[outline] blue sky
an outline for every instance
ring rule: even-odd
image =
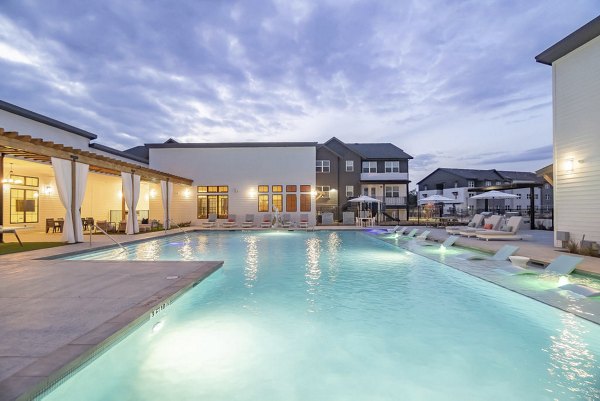
[[[266,141],[325,141],[333,135],[347,142],[392,142],[414,156],[410,169],[413,182],[439,167],[488,168],[532,171],[551,162],[552,148],[551,67],[535,63],[534,56],[600,14],[598,0],[488,1],[322,1],[318,2],[278,1],[142,1],[0,0],[0,98],[98,134],[101,143],[121,149],[147,142],[161,142],[170,137],[189,142]]]

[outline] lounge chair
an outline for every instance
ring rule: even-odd
[[[511,256],[516,253],[519,247],[511,245],[506,245],[501,248],[492,256],[471,255],[467,255],[465,259],[470,260],[485,260],[500,261],[504,261],[508,260],[509,256]]]
[[[584,297],[596,297],[600,296],[600,290],[585,285],[579,284],[570,283],[558,287],[563,290],[567,290]]]
[[[419,229],[413,229],[405,236],[408,238],[412,238],[417,234],[418,230]]]
[[[223,222],[222,225],[223,228],[232,228],[237,227],[236,216],[235,214],[230,214],[227,220],[228,221]]]
[[[6,227],[0,226],[0,232],[1,234],[5,234],[9,233],[14,234],[18,241],[21,247],[23,247],[22,241],[20,239],[18,235],[15,227]]]
[[[272,215],[270,214],[267,214],[263,215],[260,225],[261,228],[271,228],[272,226]]]
[[[553,260],[542,272],[557,275],[570,275],[583,260],[583,258],[569,255],[560,255]],[[498,270],[514,275],[525,274],[539,274],[540,272],[512,265],[500,267]]]
[[[430,233],[430,231],[428,230],[424,230],[420,235],[416,236],[416,240],[421,241],[426,241]]]
[[[522,217],[518,216],[514,216],[509,218],[505,228],[502,230],[489,230],[481,233],[477,233],[476,237],[480,239],[491,240],[520,240],[524,238],[517,234],[520,228],[522,220]]]
[[[217,220],[217,215],[214,213],[210,213],[208,216],[208,220],[201,223],[201,226],[204,228],[211,228],[216,226]]]
[[[440,243],[440,247],[447,248],[448,248],[454,245],[454,244],[459,237],[457,236],[451,235],[453,236],[449,236],[441,245]],[[436,245],[432,242],[426,242],[421,245],[428,246],[433,246]]]
[[[308,214],[301,214],[300,217],[299,228],[303,228],[307,229],[309,224]]]
[[[254,227],[255,224],[254,219],[254,214],[246,214],[244,222],[242,224],[242,228],[250,228]]]
[[[476,229],[482,227],[484,223],[484,219],[483,215],[479,214],[475,214],[467,225],[468,226],[450,226],[446,227],[446,232],[450,234],[459,234],[460,231],[465,229],[466,228],[472,228]]]
[[[394,226],[396,227],[385,229],[385,233],[392,234],[396,233],[401,235],[402,234],[407,230],[407,227],[401,227],[398,225]]]
[[[461,236],[471,237],[475,237],[477,234],[481,234],[491,230],[498,230],[499,227],[502,221],[502,217],[498,215],[493,215],[486,219],[484,224],[483,229],[479,228],[472,228],[468,227],[458,231]]]
[[[283,214],[281,226],[284,228],[290,228],[292,224],[291,217],[292,216],[288,213],[284,213],[286,214]]]

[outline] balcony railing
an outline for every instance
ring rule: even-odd
[[[383,173],[361,173],[361,181],[408,181],[408,172],[401,172],[387,173],[381,172]]]
[[[394,197],[370,196],[373,198],[378,200],[382,202],[387,206],[406,206],[407,202],[407,197],[403,196],[399,197]],[[348,199],[352,199],[354,198],[350,198]]]

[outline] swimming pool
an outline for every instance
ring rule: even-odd
[[[77,259],[120,258],[155,260],[226,260],[222,268],[43,398],[47,400],[375,400],[596,400],[600,398],[600,330],[599,326],[358,232],[272,232],[195,233],[168,237],[131,246],[127,255],[114,249],[73,257]]]

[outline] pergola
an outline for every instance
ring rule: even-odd
[[[140,165],[95,153],[71,147],[12,131],[6,132],[0,127],[0,177],[4,177],[4,157],[8,156],[25,159],[39,163],[50,164],[52,158],[56,158],[71,161],[72,171],[72,182],[74,187],[75,163],[87,164],[91,172],[120,176],[122,172],[138,175],[143,180],[154,182],[164,181],[168,183],[192,185],[193,180],[156,170]],[[0,191],[0,226],[3,225],[3,210],[4,198],[3,191]],[[3,239],[0,233],[0,241]]]
[[[500,191],[518,189],[529,188],[530,192],[530,229],[535,229],[535,199],[534,188],[540,188],[544,185],[540,183],[514,183],[512,184],[508,184],[496,185],[485,187],[478,187],[468,188],[468,192],[484,192],[494,190]],[[486,209],[487,207],[488,201],[486,198]]]

